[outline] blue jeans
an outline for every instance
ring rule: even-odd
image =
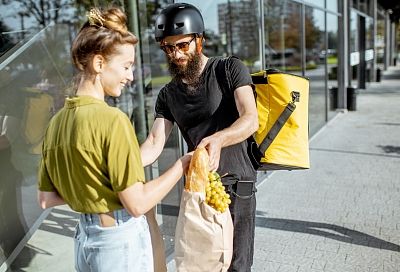
[[[75,241],[75,269],[80,272],[84,272],[88,271],[92,272],[96,271],[101,272],[117,271],[124,272],[153,272],[153,259],[150,232],[145,215],[137,218],[130,216],[124,208],[113,212],[116,222],[116,226],[110,227],[101,227],[100,220],[97,214],[81,214],[79,223],[76,230]]]

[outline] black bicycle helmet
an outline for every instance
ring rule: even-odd
[[[187,34],[194,34],[203,35],[204,31],[204,22],[202,16],[200,12],[197,8],[190,4],[184,3],[175,3],[163,9],[156,19],[155,24],[155,36],[157,43],[163,39],[168,36],[182,35]]]

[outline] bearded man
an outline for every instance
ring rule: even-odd
[[[144,166],[151,164],[156,160],[162,151],[174,124],[177,123],[190,152],[198,147],[205,147],[209,154],[210,169],[221,174],[228,173],[231,178],[222,181],[231,197],[230,211],[232,216],[234,227],[233,257],[229,271],[236,271],[245,272],[250,271],[253,260],[256,200],[255,191],[256,172],[253,167],[247,152],[248,144],[247,140],[258,128],[258,117],[252,87],[251,77],[247,68],[238,58],[206,57],[202,51],[204,39],[204,24],[202,16],[198,9],[192,5],[183,3],[176,3],[165,8],[156,19],[155,30],[155,36],[167,58],[172,80],[160,90],[155,107],[155,121],[148,137],[141,147],[142,162]]]

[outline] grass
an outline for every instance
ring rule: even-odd
[[[152,85],[153,87],[158,86],[163,86],[168,83],[170,82],[171,78],[170,76],[160,76],[158,77],[153,77],[152,80]]]

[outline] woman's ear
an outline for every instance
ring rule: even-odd
[[[92,67],[95,73],[101,73],[104,66],[105,60],[103,56],[98,54],[96,56],[95,54],[92,60]]]

